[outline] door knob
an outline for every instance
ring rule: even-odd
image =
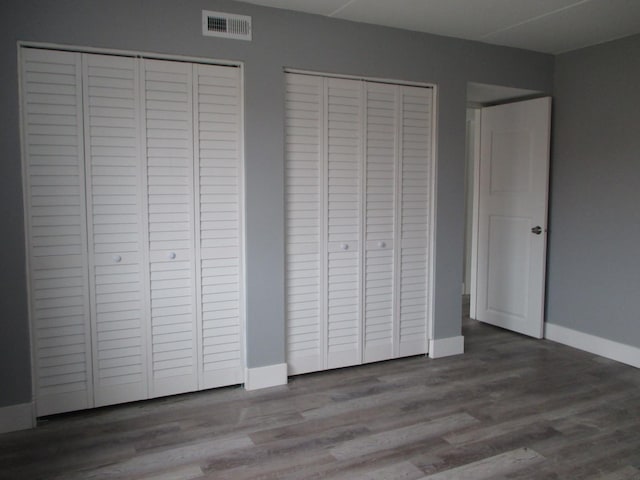
[[[531,229],[531,231],[533,234],[540,235],[542,232],[542,228],[540,226],[536,226]]]

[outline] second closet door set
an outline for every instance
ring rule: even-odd
[[[290,375],[425,353],[428,347],[427,330],[431,304],[430,293],[432,210],[432,122],[433,88],[408,86],[294,73],[288,73],[286,99],[286,264],[287,361]]]
[[[242,213],[242,121],[241,72],[239,67],[29,48],[22,48],[22,94],[27,232],[36,407],[38,416],[243,382]]]

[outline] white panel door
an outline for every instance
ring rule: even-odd
[[[426,353],[428,349],[427,325],[430,314],[429,308],[431,303],[430,293],[431,249],[430,245],[433,207],[432,176],[433,167],[432,146],[433,89],[404,86],[401,90],[401,104],[400,163],[401,177],[399,198],[400,208],[398,279],[396,283],[398,289],[397,324],[395,336],[397,343],[396,356],[405,356]]]
[[[143,59],[144,110],[149,241],[150,304],[151,312],[151,348],[149,364],[151,371],[150,396],[154,397],[196,390],[198,385],[195,265],[195,248],[193,144],[193,92],[192,65],[188,63]]]
[[[36,415],[41,416],[93,406],[91,356],[91,339],[89,317],[89,293],[83,151],[81,54],[23,48],[21,73],[25,202],[31,327],[33,342],[34,375]]]
[[[363,327],[363,362],[372,362],[394,357],[394,326],[396,295],[394,277],[396,273],[394,247],[396,232],[396,202],[398,171],[398,137],[399,87],[389,84],[367,83],[366,88],[366,129],[364,217],[365,232],[364,251],[364,273],[363,300],[364,304]]]
[[[479,320],[541,339],[543,332],[544,279],[546,252],[547,188],[549,156],[550,98],[542,98],[482,109],[479,202],[477,286],[476,303],[476,315]]]
[[[89,235],[91,304],[92,312],[95,406],[101,406],[147,398],[147,325],[146,292],[148,288],[144,271],[143,244],[142,173],[140,154],[140,118],[138,61],[134,58],[100,55],[83,55],[86,179]]]
[[[327,278],[326,310],[327,324],[327,342],[326,346],[327,368],[337,368],[361,363],[361,270],[360,252],[362,228],[361,201],[361,191],[363,148],[364,113],[362,81],[329,78],[325,80],[326,96],[326,211],[327,219],[326,236],[327,256],[326,260]]]
[[[323,267],[326,255],[323,240],[325,231],[324,184],[324,82],[322,77],[304,75],[286,74],[286,135],[285,146],[286,152],[285,183],[286,239],[286,343],[289,374],[298,374],[325,369],[326,329],[324,307],[325,278]]]
[[[200,344],[200,388],[209,388],[243,382],[243,363],[242,330],[244,314],[242,247],[242,114],[240,69],[235,67],[195,65],[196,125],[194,132],[196,136],[196,205],[200,205],[196,212],[198,229],[196,237],[199,290],[198,296]]]

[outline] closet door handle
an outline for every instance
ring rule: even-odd
[[[349,249],[349,245],[347,243],[343,243],[342,245],[341,243],[341,249],[345,251]]]
[[[115,263],[117,263],[121,262],[122,258],[120,255],[114,255],[112,258]]]
[[[168,257],[168,258],[172,260],[176,258],[176,256],[177,256],[175,252],[169,252]]]
[[[380,248],[384,248],[386,247],[386,243],[383,241],[379,241],[378,243],[378,247]]]

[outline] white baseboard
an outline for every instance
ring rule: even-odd
[[[581,332],[554,324],[545,323],[545,338],[562,344],[633,366],[640,369],[640,348],[628,345]]]
[[[439,339],[433,339],[429,340],[429,358],[439,358],[456,355],[464,353],[464,336],[457,336],[455,337],[451,337]]]
[[[35,424],[33,405],[30,403],[24,403],[0,408],[0,433],[5,433],[19,430],[23,430],[33,428]]]
[[[287,363],[282,363],[263,367],[251,368],[247,368],[245,374],[245,390],[253,390],[288,384],[287,383]]]

